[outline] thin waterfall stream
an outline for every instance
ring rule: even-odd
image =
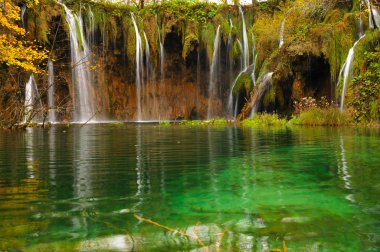
[[[220,26],[218,26],[216,34],[214,41],[214,48],[212,62],[210,69],[209,93],[208,106],[207,118],[208,120],[212,118],[212,117],[216,115],[216,109],[214,103],[216,99],[217,101],[218,95],[218,86],[217,86],[219,78],[220,73],[220,51],[221,41],[220,30]]]
[[[246,25],[245,20],[244,13],[240,5],[239,7],[239,12],[241,16],[242,22],[243,40],[243,68],[245,69],[248,67],[249,63],[249,54],[248,39]]]
[[[160,51],[159,51],[160,69],[160,76],[162,80],[164,77],[164,69],[165,55],[164,44],[162,38],[161,31],[157,23],[158,34],[159,42]]]
[[[28,81],[25,86],[25,91],[24,112],[24,123],[30,122],[37,123],[41,122],[43,118],[43,113],[42,108],[43,108],[40,94],[38,90],[37,84],[35,80],[34,74],[31,74]]]
[[[279,48],[281,48],[283,46],[284,42],[284,35],[285,23],[285,19],[284,19],[281,24],[280,30],[279,41]]]
[[[48,62],[48,107],[48,121],[51,122],[55,122],[57,121],[56,114],[55,95],[54,73],[54,66],[52,61],[50,59]]]
[[[136,21],[133,13],[131,13],[132,21],[134,26],[136,38],[136,86],[137,106],[137,120],[140,121],[142,120],[142,95],[143,75],[143,58],[142,41]]]

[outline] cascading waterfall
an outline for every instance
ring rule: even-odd
[[[54,75],[54,68],[53,63],[50,59],[48,62],[48,107],[48,121],[51,122],[57,122],[56,117],[55,98],[55,94]]]
[[[271,87],[272,83],[273,72],[268,72],[263,78],[263,79],[258,87],[255,91],[253,97],[252,106],[253,104],[250,116],[251,117],[258,111],[261,101],[263,97],[270,87]]]
[[[25,3],[23,6],[22,4],[21,11],[21,15],[22,27],[25,28],[25,21],[24,16],[25,18],[26,9],[27,7]]]
[[[159,42],[160,50],[159,54],[160,62],[160,77],[163,78],[164,78],[164,62],[165,56],[164,45],[162,39],[161,31],[160,30],[158,26],[158,32]]]
[[[134,26],[136,38],[136,85],[137,105],[137,120],[140,121],[142,120],[142,93],[143,73],[143,58],[142,41],[137,24],[135,20],[135,17],[133,13],[131,13],[132,21]]]
[[[221,43],[220,28],[220,24],[217,29],[216,35],[214,40],[213,55],[210,73],[209,92],[208,106],[207,119],[211,119],[215,114],[215,109],[213,105],[213,100],[217,99],[218,97],[218,86],[217,88],[219,73],[220,75],[220,47]]]
[[[341,72],[343,75],[343,80],[342,93],[341,95],[340,108],[342,112],[344,109],[344,100],[346,92],[348,82],[351,80],[352,72],[353,70],[352,65],[354,58],[354,52],[356,45],[366,36],[364,35],[363,35],[355,42],[353,46],[349,51],[347,58],[342,68]]]
[[[31,74],[29,79],[25,86],[25,92],[24,113],[24,122],[22,123],[31,122],[41,122],[43,117],[42,112],[42,104],[40,95],[37,86],[35,79],[33,74]]]
[[[242,21],[243,37],[243,68],[245,69],[248,67],[249,63],[249,54],[248,39],[246,27],[244,15],[243,11],[240,5],[239,7],[239,12],[241,16]]]
[[[285,19],[284,19],[281,24],[279,39],[279,48],[281,48],[283,46],[284,42],[284,35],[285,23]]]
[[[241,66],[241,70],[240,72],[233,82],[231,86],[229,95],[228,100],[228,111],[231,116],[235,119],[236,119],[238,111],[238,107],[239,97],[236,97],[235,101],[234,103],[234,99],[233,90],[235,85],[239,78],[245,73],[251,72],[250,73],[251,79],[254,86],[256,84],[256,80],[255,71],[257,55],[256,52],[255,39],[253,29],[252,31],[252,56],[253,60],[252,65],[249,65],[249,58],[248,41],[247,39],[247,44],[243,46],[240,40],[238,38],[237,41],[238,45],[241,52],[241,62],[242,62]],[[241,13],[243,20],[243,40],[246,36],[246,33],[244,17],[244,16],[241,10],[240,14]],[[231,23],[231,28],[232,26],[232,21]],[[247,50],[244,48],[247,47]],[[247,56],[246,54],[247,51]],[[245,32],[245,36],[244,35]]]
[[[82,16],[73,14],[65,5],[63,5],[66,13],[66,20],[68,24],[70,33],[71,58],[72,68],[73,95],[74,115],[74,121],[80,122],[95,121],[96,117],[95,94],[92,85],[92,75],[89,66],[91,62],[92,54],[84,35]]]

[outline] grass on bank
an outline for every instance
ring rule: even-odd
[[[318,126],[342,126],[349,125],[354,123],[350,114],[346,112],[342,112],[337,108],[312,108],[308,110],[303,112],[298,116],[294,116],[288,123],[291,125]]]
[[[349,112],[342,112],[337,108],[329,108],[311,108],[288,120],[284,118],[280,118],[278,114],[270,114],[266,113],[260,114],[256,114],[251,118],[246,119],[241,122],[230,121],[225,119],[217,118],[205,121],[199,120],[184,120],[177,123],[171,123],[167,121],[163,121],[158,125],[163,126],[178,125],[192,127],[212,126],[217,127],[221,127],[233,124],[245,127],[261,128],[274,127],[285,127],[298,125],[301,126],[346,126],[355,124]]]

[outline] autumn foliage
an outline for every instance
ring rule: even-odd
[[[3,0],[0,4],[0,64],[5,64],[8,66],[12,66],[20,68],[26,71],[37,72],[41,72],[38,68],[39,63],[47,58],[47,51],[40,48],[31,41],[26,40],[26,32],[24,28],[20,27],[21,12],[20,7],[16,6],[11,0]],[[28,1],[28,5],[38,5],[38,0]]]

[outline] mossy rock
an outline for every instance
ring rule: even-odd
[[[251,72],[247,71],[247,72],[241,74],[237,79],[233,88],[233,93],[236,94],[244,90],[247,95],[251,89],[252,91],[253,85],[253,80],[252,82]]]
[[[184,43],[183,42],[182,58],[185,60],[190,53],[190,52],[195,50],[199,44],[199,38],[200,36],[198,26],[195,22],[190,22],[186,29]]]

